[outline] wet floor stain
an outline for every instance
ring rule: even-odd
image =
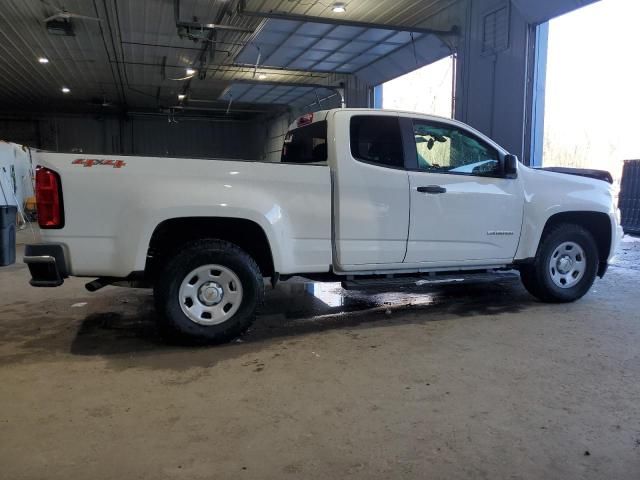
[[[0,360],[6,363],[37,359],[47,355],[69,353],[82,356],[139,357],[132,364],[138,363],[141,355],[184,354],[186,360],[197,351],[209,351],[203,365],[264,348],[276,341],[291,340],[299,336],[333,330],[351,332],[354,328],[373,327],[406,323],[423,323],[475,315],[493,315],[518,311],[535,302],[522,288],[516,276],[511,275],[492,282],[484,281],[467,284],[402,285],[375,287],[346,291],[339,283],[281,283],[275,289],[267,286],[264,305],[254,324],[242,337],[227,345],[199,348],[167,345],[156,332],[152,291],[110,287],[96,294],[79,293],[72,301],[61,300],[37,302],[19,306],[20,314],[10,314],[14,320],[0,324]],[[255,364],[251,369],[256,373],[264,371],[264,364]],[[10,304],[0,308],[0,312],[7,312],[16,307]],[[82,308],[71,308],[78,302],[88,303]],[[127,361],[118,361],[119,367],[127,368]]]
[[[268,341],[288,338],[331,330],[347,330],[361,326],[379,326],[401,322],[422,323],[472,315],[493,315],[516,312],[536,302],[521,288],[517,277],[512,276],[495,282],[481,282],[476,284],[427,286],[411,284],[388,291],[384,288],[370,288],[362,290],[344,290],[339,283],[303,283],[281,284],[274,289],[267,288],[264,305],[254,325],[240,338],[228,345],[215,347],[220,352],[233,348],[246,352]],[[114,355],[152,351],[182,351],[180,347],[165,344],[155,330],[155,314],[151,295],[128,292],[127,303],[120,303],[119,312],[93,312],[83,320],[70,348],[71,353],[78,355]],[[265,368],[261,361],[251,365],[254,372],[260,372]]]
[[[186,365],[208,365],[230,357],[258,351],[276,341],[293,341],[299,336],[328,331],[342,331],[358,339],[359,329],[401,324],[422,324],[448,321],[456,318],[516,313],[539,303],[522,288],[517,274],[507,273],[465,283],[411,283],[344,290],[340,283],[284,282],[275,288],[267,287],[264,304],[253,326],[239,339],[226,345],[198,348],[167,345],[159,336],[155,327],[155,315],[152,292],[111,287],[92,295],[78,292],[72,301],[58,300],[26,303],[18,300],[0,307],[0,317],[10,317],[12,321],[0,323],[0,360],[6,363],[34,359],[47,354],[69,353],[77,355],[119,358],[118,368],[129,368],[123,359],[138,356],[132,365],[139,364],[141,355],[167,354],[184,356]],[[623,243],[612,269],[621,269],[634,274],[640,259],[640,241]],[[265,365],[260,361],[248,367],[255,373],[263,372]],[[154,368],[165,368],[163,360],[156,358]],[[166,366],[172,368],[180,362],[167,358]],[[207,351],[199,360],[196,351]],[[83,303],[83,308],[71,308],[77,303]]]

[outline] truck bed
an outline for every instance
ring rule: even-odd
[[[263,162],[178,158],[68,154],[38,152],[33,161],[60,174],[64,207],[64,228],[43,231],[44,242],[61,243],[66,250],[69,273],[76,276],[126,276],[135,271],[144,270],[149,242],[156,227],[165,220],[186,217],[231,217],[248,218],[258,224],[276,247],[273,256],[283,273],[328,271],[331,261],[331,192],[329,167],[317,165],[293,165]]]

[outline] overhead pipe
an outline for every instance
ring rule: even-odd
[[[227,116],[230,112],[233,99],[233,97],[234,96],[230,95],[228,105],[226,110],[226,114]]]
[[[190,28],[202,30],[212,30],[235,31],[249,33],[253,33],[253,29],[244,27],[215,23],[202,23],[193,21],[189,22],[180,20],[180,0],[174,0],[174,15],[176,26],[186,28]]]
[[[190,105],[179,105],[172,107],[174,110],[189,111],[197,111],[224,112],[226,116],[230,112],[235,113],[253,113],[257,114],[262,113],[267,113],[273,111],[270,109],[259,109],[233,108],[233,110],[230,109],[231,105],[230,101],[227,106],[215,107],[201,107]]]
[[[306,83],[279,81],[262,80],[244,79],[238,78],[231,81],[233,83],[238,83],[256,85],[288,86],[289,87],[302,87],[318,89],[320,88],[330,90],[336,90],[337,87],[320,83]]]
[[[216,123],[248,123],[254,120],[248,119],[238,118],[231,116],[213,116],[213,113],[209,115],[201,115],[181,113],[179,118],[183,121],[202,121]],[[157,112],[129,111],[126,115],[133,117],[143,117],[166,118],[168,113]]]
[[[256,46],[257,50],[258,50],[258,54],[254,69],[253,76],[253,78],[255,78],[257,73],[257,70],[259,66],[261,59],[261,50],[259,46]]]
[[[269,74],[274,74],[288,76],[304,76],[308,78],[323,79],[328,79],[327,75],[323,74],[318,74],[300,70],[292,70],[276,67],[263,67],[263,71]],[[217,70],[235,73],[245,73],[250,74],[254,66],[250,65],[209,64],[206,70],[211,71]],[[162,67],[162,62],[158,63],[152,62],[118,61],[115,60],[110,62],[126,65],[131,65],[155,67]],[[184,65],[169,64],[165,64],[165,68],[173,68],[184,69]],[[256,80],[255,83],[275,83],[263,80]],[[304,84],[296,83],[295,85],[306,85]],[[278,83],[287,83],[285,82],[275,82]]]
[[[201,48],[182,46],[163,44],[151,43],[139,42],[127,41],[123,41],[120,43],[127,45],[145,46],[161,48],[173,49],[184,50],[197,51],[201,51]],[[217,49],[217,51],[223,53],[230,54],[230,51],[228,50]],[[224,42],[217,42],[220,43],[226,43]]]
[[[233,31],[249,33],[253,33],[254,30],[251,28],[224,24],[208,23],[192,22],[183,21],[179,21],[175,24],[179,27],[202,30],[214,30]]]

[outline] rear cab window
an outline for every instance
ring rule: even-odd
[[[319,121],[289,131],[285,137],[281,157],[281,163],[308,164],[325,164],[327,161],[327,121]]]
[[[354,158],[360,161],[390,168],[404,168],[404,153],[401,132],[398,117],[382,115],[357,115],[351,118],[350,129],[350,143],[351,153]]]

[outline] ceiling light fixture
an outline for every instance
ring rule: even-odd
[[[70,89],[67,87],[62,87],[61,89],[62,93],[66,94],[69,93],[70,93]]]
[[[39,56],[38,61],[41,64],[45,64],[49,63],[49,60],[45,57],[40,57]]]
[[[178,94],[178,100],[182,101],[183,100],[186,98],[186,94]]]
[[[332,7],[332,11],[335,13],[345,13],[346,11],[346,5],[342,2],[335,2]]]
[[[196,74],[196,70],[192,68],[187,68],[186,70],[186,74],[189,75],[194,75]]]

